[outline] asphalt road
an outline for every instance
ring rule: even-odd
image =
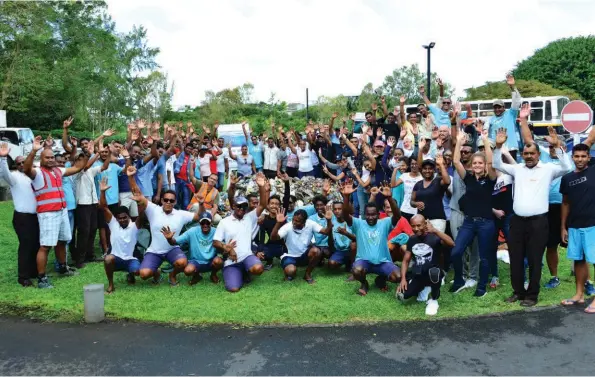
[[[231,329],[222,327],[199,329],[185,329],[134,323],[108,323],[93,325],[37,323],[13,318],[0,318],[0,375],[293,375],[519,375],[593,375],[595,316],[586,315],[576,308],[558,308],[489,318],[424,322],[408,322],[370,326]]]

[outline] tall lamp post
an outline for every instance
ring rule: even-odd
[[[427,50],[427,83],[426,87],[427,97],[430,98],[431,92],[431,49],[435,47],[435,42],[431,42],[427,45],[423,45],[422,47]]]

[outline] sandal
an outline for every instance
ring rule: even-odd
[[[311,285],[315,283],[315,282],[314,278],[305,278],[304,276],[304,279],[307,283]]]
[[[563,306],[567,306],[582,305],[585,303],[584,299],[582,300],[564,299],[566,300],[561,301],[561,305]],[[594,309],[595,311],[595,308]]]
[[[361,296],[366,296],[368,292],[369,288],[369,284],[367,281],[358,289],[357,294]]]
[[[584,309],[584,311],[585,313],[590,314],[595,314],[595,306],[590,305],[588,306]]]

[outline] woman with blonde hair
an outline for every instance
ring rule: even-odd
[[[479,280],[474,296],[481,297],[485,295],[489,271],[489,261],[490,253],[495,253],[496,243],[496,228],[492,208],[492,195],[497,178],[497,174],[492,165],[492,152],[490,148],[485,148],[485,153],[475,153],[472,157],[471,171],[467,171],[461,161],[460,145],[464,145],[467,135],[461,131],[457,138],[457,145],[454,150],[453,163],[457,173],[462,178],[467,191],[459,201],[459,205],[465,216],[464,220],[455,241],[455,246],[452,251],[451,258],[454,267],[455,277],[450,292],[457,293],[466,288],[463,276],[463,254],[465,250],[472,242],[474,238],[478,237],[480,259]],[[488,135],[483,135],[484,145],[489,145]]]

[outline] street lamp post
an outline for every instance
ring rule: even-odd
[[[427,85],[426,87],[427,97],[430,98],[431,92],[431,49],[435,47],[435,42],[431,42],[427,45],[426,45],[421,46],[427,50]]]

